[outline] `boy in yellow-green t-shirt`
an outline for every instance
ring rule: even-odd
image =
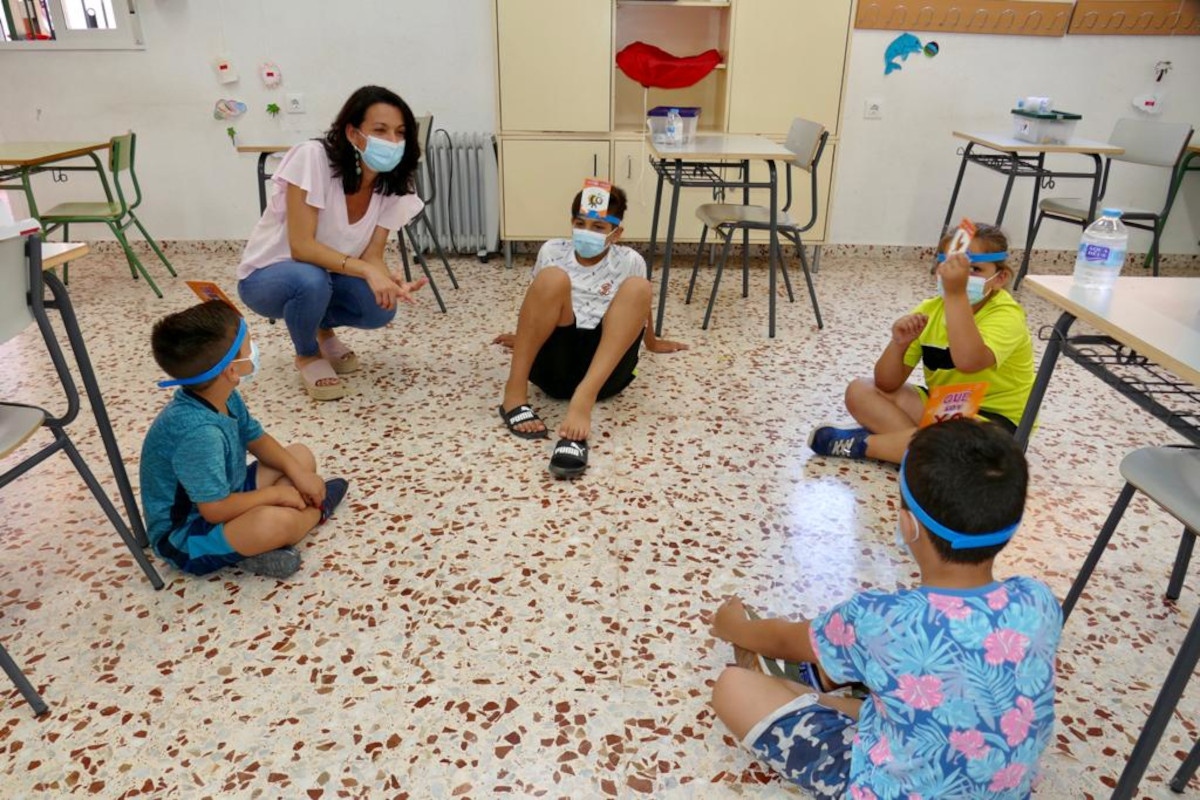
[[[922,417],[929,389],[973,383],[986,383],[986,392],[978,416],[1015,434],[1034,382],[1032,342],[1024,311],[1005,289],[1013,274],[1007,263],[1007,237],[995,226],[979,226],[966,252],[945,257],[951,237],[947,236],[939,243],[938,296],[928,299],[893,324],[890,343],[876,363],[873,378],[859,378],[848,386],[845,397],[846,408],[861,427],[843,428],[822,424],[809,435],[809,446],[819,455],[875,459],[899,463]],[[905,382],[918,364],[923,366],[925,386],[915,386]]]

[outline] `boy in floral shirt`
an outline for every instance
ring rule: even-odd
[[[737,667],[726,668],[714,687],[713,705],[719,718],[763,762],[818,797],[849,797],[853,800],[902,800],[985,797],[994,800],[1029,797],[1040,755],[1050,740],[1054,719],[1054,660],[1061,629],[1061,609],[1048,587],[1030,578],[993,579],[993,560],[1015,533],[1023,513],[1027,481],[1026,460],[1011,436],[991,425],[964,419],[924,428],[913,439],[900,470],[901,507],[895,535],[897,547],[909,550],[921,570],[921,586],[911,590],[861,592],[812,621],[749,620],[739,599],[728,600],[713,618],[714,635],[767,657],[810,663],[813,687]],[[869,691],[866,701],[833,692],[850,683],[864,684]]]

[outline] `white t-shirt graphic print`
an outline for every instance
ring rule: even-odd
[[[532,273],[533,277],[547,267],[558,267],[568,274],[571,284],[572,304],[576,327],[590,330],[598,327],[622,282],[628,277],[646,277],[645,261],[640,254],[631,248],[620,245],[611,246],[602,261],[592,266],[585,266],[578,263],[572,239],[551,239],[541,247]]]

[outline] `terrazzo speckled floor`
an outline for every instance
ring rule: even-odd
[[[811,615],[861,587],[896,587],[916,575],[892,545],[895,473],[879,465],[818,459],[804,445],[812,424],[840,417],[840,391],[849,378],[868,372],[894,318],[933,290],[924,264],[849,256],[825,259],[817,282],[828,327],[818,333],[805,300],[780,305],[779,338],[765,338],[765,275],[755,272],[749,300],[727,281],[711,332],[700,332],[703,304],[683,305],[684,273],[672,283],[666,335],[692,343],[687,354],[642,357],[639,381],[596,411],[591,469],[581,481],[557,482],[547,474],[548,444],[519,441],[504,432],[494,412],[508,362],[491,337],[511,328],[528,272],[466,259],[456,265],[463,289],[445,291],[450,313],[441,316],[428,295],[385,331],[348,333],[365,365],[350,399],[318,406],[303,396],[290,367],[284,329],[254,321],[264,367],[245,397],[277,439],[310,443],[326,471],[353,479],[346,510],[303,543],[304,569],[287,585],[232,571],[201,580],[162,568],[167,588],[152,591],[63,457],[0,491],[0,638],[52,706],[48,717],[36,721],[7,681],[0,681],[0,798],[112,797],[319,798],[352,797],[797,797],[732,743],[705,703],[730,648],[710,638],[700,616],[733,591],[775,614]],[[1106,797],[1200,600],[1196,567],[1178,605],[1162,600],[1179,527],[1139,497],[1065,633],[1060,658],[1059,726],[1039,798]],[[999,573],[1038,575],[1062,596],[1120,486],[1116,464],[1133,447],[1177,440],[1167,429],[1066,361],[1059,366],[1031,451],[1032,489],[1023,532],[1001,559]],[[147,345],[152,320],[193,301],[183,278],[214,278],[231,290],[232,255],[193,250],[174,256],[181,275],[158,301],[111,255],[91,256],[73,269],[72,291],[122,449],[136,483],[139,441],[165,396]],[[58,405],[40,341],[32,330],[0,349],[0,398]],[[1146,797],[1171,797],[1164,784],[1199,731],[1200,687],[1191,686],[1141,786]],[[113,490],[94,422],[85,411],[72,430],[84,454]],[[1022,292],[1034,330],[1056,317],[1048,305]],[[552,424],[564,407],[533,393],[533,403]]]

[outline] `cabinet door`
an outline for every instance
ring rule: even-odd
[[[539,239],[570,235],[572,199],[588,177],[597,177],[607,180],[609,173],[609,145],[607,141],[545,140],[520,140],[504,139],[502,145],[504,239]]]
[[[648,148],[638,141],[616,141],[614,145],[614,157],[611,181],[626,191],[628,198],[628,209],[623,224],[624,229],[623,240],[648,241],[652,225],[657,175],[648,162],[649,154]],[[686,188],[681,190],[678,209],[675,240],[682,242],[699,242],[702,227],[696,216],[696,210],[701,204],[714,202],[711,190],[699,188]],[[664,183],[658,235],[660,252],[667,235],[672,187],[669,183]]]
[[[734,7],[735,14],[732,51],[729,131],[739,133],[786,134],[793,119],[799,116],[824,124],[832,136],[837,136],[844,65],[850,25],[851,0],[739,0]]]
[[[501,131],[537,131],[600,132],[609,130],[610,86],[613,69],[611,3],[594,0],[496,0],[499,63]]]

